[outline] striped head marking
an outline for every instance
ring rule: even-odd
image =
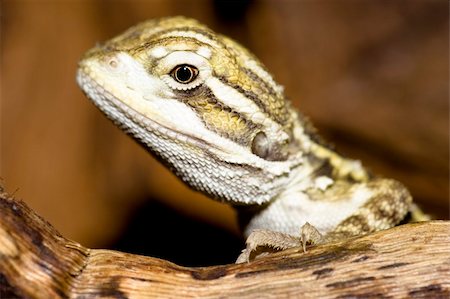
[[[88,51],[79,64],[77,79],[80,86],[90,99],[112,120],[140,142],[172,169],[174,173],[192,187],[227,202],[246,203],[260,203],[269,200],[278,194],[289,180],[291,169],[303,163],[298,135],[299,128],[297,116],[285,99],[282,87],[276,83],[258,60],[244,48],[229,38],[219,35],[194,20],[181,17],[174,17],[147,21],[129,29],[120,35]]]

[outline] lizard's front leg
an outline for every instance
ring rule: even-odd
[[[324,191],[318,190],[309,190],[307,193],[309,200],[316,203],[316,207],[321,204],[324,208],[311,211],[310,215],[298,214],[304,224],[298,226],[299,231],[296,236],[288,231],[275,231],[268,229],[256,230],[251,233],[247,240],[247,247],[236,262],[242,262],[250,260],[262,252],[283,250],[288,248],[310,244],[317,244],[340,240],[393,227],[403,220],[412,206],[412,199],[407,189],[397,181],[389,179],[374,179],[367,182],[355,184],[338,183]],[[347,207],[341,204],[343,201],[350,202],[363,202],[358,206],[354,206],[351,213],[333,227],[327,227],[326,220],[344,214]],[[320,216],[324,218],[322,222],[317,220]],[[292,214],[296,214],[291,204]]]

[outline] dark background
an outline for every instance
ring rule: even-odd
[[[334,143],[340,152],[361,160],[376,173],[398,179],[409,187],[417,202],[437,218],[448,219],[449,207],[449,4],[447,0],[371,1],[365,0],[273,1],[187,1],[183,0],[137,1],[1,1],[1,177],[7,190],[25,201],[66,236],[90,247],[113,248],[165,258],[184,265],[208,265],[233,261],[243,246],[232,210],[188,189],[142,149],[117,129],[82,95],[74,80],[78,58],[97,42],[110,38],[136,23],[149,18],[174,15],[184,15],[196,18],[210,27],[239,41],[257,55],[286,89],[286,93],[298,108],[310,117],[326,138]]]

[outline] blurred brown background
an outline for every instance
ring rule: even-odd
[[[449,4],[447,0],[369,1],[350,0],[344,1],[205,1],[165,0],[155,1],[1,1],[1,177],[7,190],[25,201],[66,236],[90,247],[114,248],[166,258],[182,264],[196,265],[231,262],[242,246],[232,210],[188,189],[142,149],[117,129],[84,97],[76,85],[74,78],[78,58],[97,42],[110,38],[135,23],[150,18],[173,15],[184,15],[196,18],[213,29],[239,40],[259,57],[286,88],[286,93],[298,108],[310,117],[326,138],[334,143],[340,152],[363,161],[373,172],[398,179],[408,186],[419,204],[438,218],[448,219],[449,201]]]

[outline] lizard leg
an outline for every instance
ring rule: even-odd
[[[256,230],[250,234],[247,240],[247,247],[239,257],[237,262],[249,261],[255,257],[260,256],[262,252],[269,252],[278,251],[293,247],[302,246],[305,252],[307,244],[317,244],[340,240],[389,228],[398,224],[413,207],[411,197],[408,191],[403,185],[396,181],[388,179],[374,179],[367,182],[356,184],[352,184],[352,190],[347,195],[347,191],[342,193],[344,198],[350,194],[358,194],[358,188],[366,190],[370,190],[370,194],[365,203],[355,209],[355,211],[339,223],[332,229],[322,235],[315,227],[307,222],[300,228],[300,237],[294,237],[288,234],[267,230]],[[331,193],[336,194],[333,190]]]

